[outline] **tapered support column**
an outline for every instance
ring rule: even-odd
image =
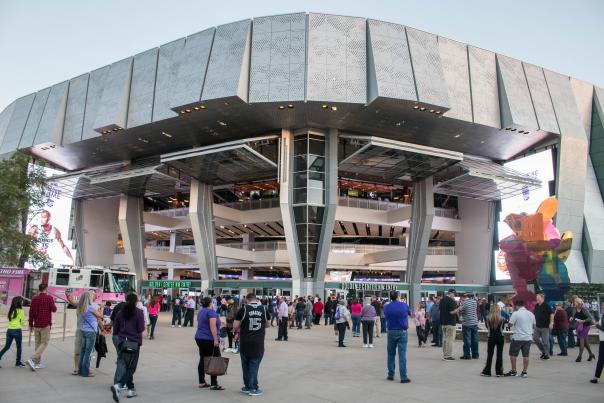
[[[144,255],[145,239],[145,232],[143,218],[143,199],[136,197],[120,195],[118,219],[120,231],[122,236],[127,264],[130,271],[136,273],[138,281],[147,279],[144,276],[144,270],[146,266],[146,260]]]
[[[197,259],[201,277],[202,291],[207,291],[210,286],[210,282],[217,279],[217,264],[215,236],[215,229],[213,211],[213,189],[211,185],[204,184],[192,178],[191,184],[189,213],[195,245]]]
[[[411,309],[415,309],[421,298],[421,281],[425,263],[433,220],[435,212],[434,207],[433,178],[430,177],[422,181],[415,183],[413,196],[411,222],[409,233],[407,276],[410,287],[409,302]]]

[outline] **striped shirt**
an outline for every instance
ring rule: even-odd
[[[477,303],[475,299],[468,298],[460,303],[460,309],[463,321],[462,324],[464,326],[474,326],[478,324],[477,311]]]

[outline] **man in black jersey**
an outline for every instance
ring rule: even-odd
[[[251,293],[246,296],[246,303],[236,314],[234,325],[234,329],[240,331],[240,356],[241,360],[244,385],[241,389],[242,393],[252,396],[258,396],[262,394],[262,390],[258,387],[258,371],[264,352],[264,343],[266,327],[270,325],[270,318],[265,306],[258,301],[255,294]]]

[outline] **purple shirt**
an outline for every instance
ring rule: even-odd
[[[220,341],[220,331],[219,331],[221,324],[220,319],[215,310],[211,308],[203,308],[198,312],[197,323],[198,323],[197,330],[195,334],[195,339],[204,340],[214,340],[210,328],[210,319],[215,317],[216,321],[217,331],[218,340]]]
[[[135,316],[126,321],[123,316],[124,310],[122,309],[119,311],[115,319],[114,328],[114,334],[118,335],[118,344],[123,342],[126,339],[133,341],[137,341],[139,345],[142,345],[142,333],[145,329],[145,323],[143,311],[137,308]]]

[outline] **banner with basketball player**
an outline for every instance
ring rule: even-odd
[[[76,250],[72,248],[72,242],[68,240],[72,199],[62,193],[55,183],[49,182],[45,189],[44,199],[45,203],[42,209],[35,211],[31,211],[28,218],[27,233],[37,238],[38,242],[37,246],[38,250],[46,254],[51,266],[56,267],[63,265],[75,265]],[[48,168],[44,168],[47,177],[62,174],[62,172]],[[33,265],[27,261],[25,268],[37,270],[41,268]]]

